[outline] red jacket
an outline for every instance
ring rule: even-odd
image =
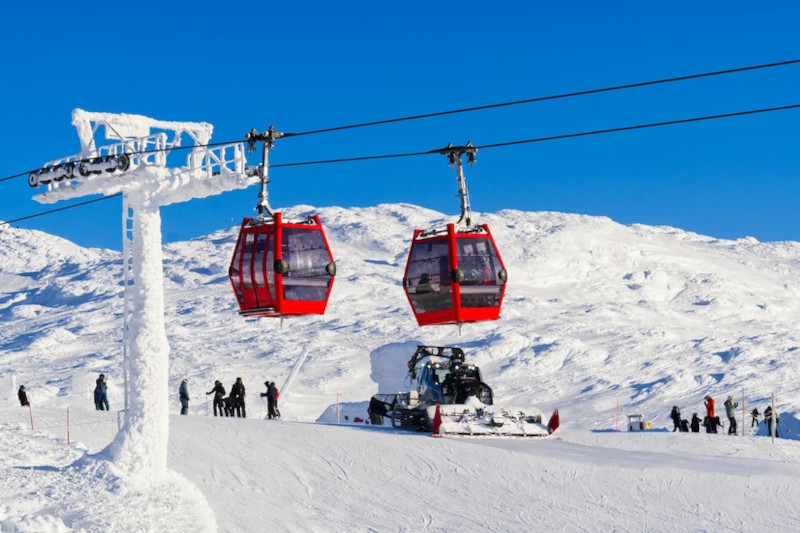
[[[707,401],[704,402],[707,412],[707,416],[711,418],[715,418],[715,401],[713,398],[709,397]]]

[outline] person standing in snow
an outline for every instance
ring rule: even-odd
[[[107,395],[107,382],[104,374],[100,374],[96,382],[96,387],[94,391],[95,403],[96,410],[110,410]]]
[[[24,386],[25,385],[21,385],[18,391],[18,396],[21,406],[29,406],[29,400],[27,394],[27,392]]]
[[[691,431],[696,433],[700,431],[701,420],[700,419],[697,414],[698,413],[693,413],[693,416],[691,422]]]
[[[760,413],[757,408],[756,406],[750,413],[751,417],[751,428],[753,427],[757,427],[758,423],[759,423],[758,419],[760,415]]]
[[[214,386],[211,391],[205,393],[208,395],[214,393],[213,406],[214,416],[218,416],[217,412],[219,409],[219,416],[223,416],[224,410],[224,405],[223,398],[226,392],[224,387],[219,380],[216,380]]]
[[[274,390],[275,396],[275,402],[274,409],[277,420],[281,418],[281,414],[278,405],[279,398],[280,396],[280,392],[276,385],[274,381],[271,384]]]
[[[774,437],[779,438],[778,427],[779,419],[777,411],[773,412],[772,407],[768,406],[764,411],[764,420],[767,430],[768,435],[772,436],[772,428],[774,427]],[[773,416],[774,418],[774,426],[773,424]]]
[[[681,429],[681,414],[678,406],[673,406],[670,415],[674,425],[673,432],[677,431]]]
[[[704,405],[706,408],[707,413],[707,417],[712,419],[715,418],[715,400],[710,395],[706,395],[705,398]]]
[[[738,403],[734,402],[732,396],[728,396],[724,404],[726,412],[729,422],[729,426],[728,435],[737,435],[737,424],[735,414],[735,409],[738,405]]]
[[[263,383],[267,386],[267,391],[261,394],[262,397],[266,397],[268,406],[268,419],[277,419],[278,417],[276,410],[276,388],[274,382],[266,381]]]
[[[234,398],[234,407],[236,412],[236,416],[239,417],[246,418],[245,395],[245,388],[241,377],[237,377],[236,382],[232,385],[230,397]]]
[[[713,398],[708,394],[705,398],[704,405],[706,408],[707,414],[704,420],[703,424],[706,428],[706,433],[717,433],[717,426],[719,425],[719,421],[715,414],[715,402]]]
[[[189,401],[188,383],[187,379],[183,379],[179,388],[179,397],[181,405],[181,415],[188,415]]]

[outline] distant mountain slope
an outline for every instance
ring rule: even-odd
[[[667,227],[623,226],[606,218],[544,212],[503,211],[474,217],[490,225],[509,272],[509,283],[501,320],[457,327],[417,327],[400,286],[412,229],[453,221],[452,217],[404,203],[348,209],[333,207],[319,209],[339,269],[327,315],[284,321],[240,318],[226,274],[237,228],[224,229],[203,238],[164,246],[167,330],[171,348],[170,391],[188,376],[194,395],[192,410],[205,413],[204,393],[217,378],[228,388],[238,375],[244,378],[253,415],[262,410],[258,395],[265,379],[275,380],[282,390],[281,409],[285,417],[313,421],[334,401],[363,402],[381,386],[401,386],[407,357],[415,343],[460,345],[482,369],[499,402],[562,408],[562,420],[600,428],[613,426],[616,402],[665,424],[670,406],[677,403],[686,412],[699,411],[705,393],[718,396],[720,408],[725,395],[746,393],[748,401],[760,405],[774,391],[782,411],[800,412],[800,332],[800,242],[760,243],[752,239],[719,240]],[[112,407],[121,407],[122,309],[120,255],[109,250],[85,249],[53,236],[34,231],[7,229],[0,231],[0,380],[14,372],[41,402],[86,401],[97,372],[109,374]],[[313,212],[310,206],[298,206],[286,211],[294,215]]]

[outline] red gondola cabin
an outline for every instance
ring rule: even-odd
[[[415,230],[404,277],[404,288],[419,325],[452,324],[498,319],[505,290],[507,273],[487,225],[477,225],[458,230],[454,224],[448,224],[445,232]]]
[[[318,216],[309,216],[303,221],[286,223],[279,212],[271,218],[244,218],[237,241],[229,271],[230,278],[242,316],[276,317],[324,313],[335,275],[335,265]]]

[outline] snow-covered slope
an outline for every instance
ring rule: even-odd
[[[607,427],[616,401],[659,418],[673,403],[690,410],[700,408],[703,395],[747,394],[750,401],[761,403],[774,391],[782,411],[800,411],[800,365],[795,356],[800,344],[800,243],[759,243],[751,239],[722,241],[670,228],[623,226],[604,218],[562,214],[508,211],[475,217],[490,224],[511,276],[501,320],[463,326],[417,327],[400,284],[412,229],[446,221],[444,215],[409,205],[383,205],[364,209],[327,208],[320,211],[339,270],[326,316],[286,320],[240,318],[226,274],[237,228],[165,247],[166,321],[171,350],[171,389],[187,376],[195,390],[209,390],[216,378],[228,387],[238,375],[254,393],[268,377],[281,387],[283,414],[289,419],[314,420],[334,401],[359,402],[385,386],[391,391],[403,382],[406,358],[415,343],[461,345],[482,368],[497,397],[515,404],[535,403],[546,411],[560,406],[564,419],[599,428]],[[0,232],[0,318],[3,324],[0,340],[5,373],[13,371],[39,400],[85,394],[99,371],[110,376],[110,398],[121,406],[121,263],[118,254],[103,250],[86,250],[47,234],[11,229]],[[297,207],[292,213],[313,212],[311,207]],[[205,405],[194,402],[192,409],[205,412]]]
[[[339,268],[327,314],[321,317],[243,320],[238,313],[226,274],[237,228],[230,228],[199,239],[165,246],[166,323],[171,350],[169,387],[178,413],[177,390],[181,378],[189,377],[192,415],[208,415],[207,392],[217,378],[227,387],[240,375],[248,388],[249,414],[260,419],[266,411],[258,395],[265,379],[275,380],[281,390],[281,412],[288,422],[277,431],[256,420],[173,419],[171,466],[193,481],[209,501],[234,501],[237,496],[218,493],[240,482],[242,505],[259,506],[267,496],[252,487],[276,468],[279,483],[298,483],[291,497],[308,490],[307,511],[286,505],[277,512],[287,530],[324,530],[324,515],[334,520],[332,530],[349,530],[330,513],[343,512],[317,503],[339,490],[311,474],[325,468],[346,488],[349,479],[382,496],[345,495],[347,509],[367,501],[352,530],[443,530],[470,530],[442,503],[427,508],[419,502],[437,498],[433,488],[400,507],[406,512],[422,509],[413,521],[386,518],[399,510],[396,501],[425,483],[442,486],[447,500],[481,498],[481,484],[500,490],[504,478],[470,465],[483,462],[491,472],[518,463],[535,472],[510,479],[534,488],[507,488],[508,497],[520,505],[502,504],[503,519],[483,524],[497,531],[526,530],[543,509],[511,511],[524,503],[545,498],[544,486],[560,498],[588,498],[595,503],[574,509],[597,516],[604,525],[625,514],[624,504],[609,501],[612,491],[646,504],[680,485],[688,496],[659,502],[656,512],[669,514],[701,497],[704,483],[734,484],[727,466],[712,466],[696,481],[691,473],[662,475],[688,454],[700,463],[705,456],[740,459],[756,491],[780,490],[771,482],[754,481],[765,439],[755,439],[743,448],[702,435],[623,436],[613,433],[619,413],[641,412],[656,428],[666,426],[671,405],[680,405],[685,417],[702,409],[702,396],[712,394],[721,402],[729,393],[762,410],[772,392],[784,420],[791,423],[800,409],[800,242],[760,243],[750,238],[727,242],[666,227],[624,226],[602,217],[509,211],[473,217],[490,225],[510,275],[502,319],[489,323],[418,328],[402,291],[401,280],[412,230],[451,221],[444,215],[404,203],[359,209],[325,208],[319,211]],[[13,385],[25,384],[38,410],[90,407],[94,379],[100,371],[108,375],[111,409],[122,408],[122,337],[121,259],[112,251],[81,248],[51,235],[7,228],[0,233],[0,394],[15,402]],[[365,415],[365,403],[374,392],[402,389],[406,360],[417,343],[460,345],[481,368],[499,402],[560,410],[565,441],[498,453],[503,444],[444,443],[415,436],[398,437],[373,428],[339,428],[301,422],[334,421],[332,405],[340,398],[345,413]],[[43,463],[27,452],[5,460],[3,467],[70,464],[73,455],[58,457],[43,443]],[[220,530],[248,531],[229,522],[262,516],[211,503]],[[656,471],[624,470],[617,481],[603,481],[625,465],[625,446],[658,464]],[[743,516],[714,519],[710,509],[694,508],[698,529],[712,529],[714,524],[747,529]],[[0,507],[0,527],[23,524],[24,504]],[[779,455],[767,459],[792,465],[784,475],[796,476],[797,449],[782,442]],[[433,446],[443,447],[444,466],[433,458],[411,468],[406,464]],[[11,407],[4,426],[24,433],[28,417]],[[3,438],[3,448],[24,449],[32,440]],[[192,509],[197,497],[186,505],[168,499],[148,505]],[[95,452],[108,441],[89,434],[82,439]],[[599,454],[587,471],[589,485],[581,485],[586,458],[568,459]],[[561,523],[566,529],[590,526],[588,519]],[[483,476],[473,487],[454,474]],[[5,490],[15,490],[19,477],[12,474]],[[344,452],[362,441],[369,451]],[[313,212],[310,206],[289,209],[292,214]],[[636,511],[639,531],[648,518]],[[798,516],[786,507],[778,519]],[[309,442],[308,457],[297,450]],[[554,509],[543,514],[554,521]]]

